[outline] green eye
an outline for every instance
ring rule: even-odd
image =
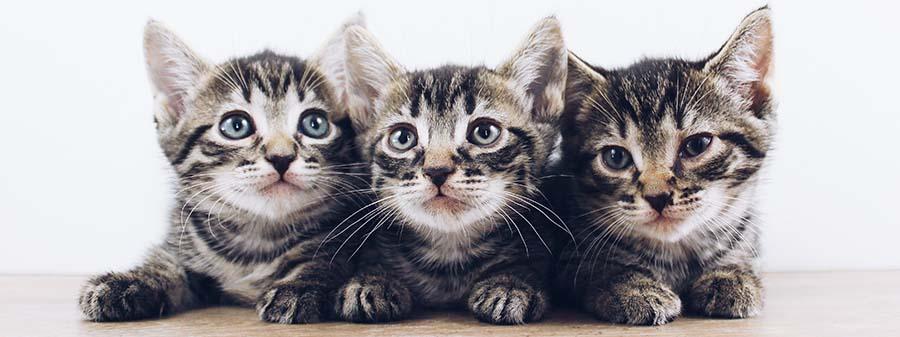
[[[686,158],[692,158],[698,156],[706,151],[709,147],[712,141],[712,136],[709,134],[699,134],[688,137],[685,141],[680,152],[681,157]]]
[[[223,136],[229,139],[234,140],[242,139],[250,136],[256,131],[250,117],[245,111],[236,110],[225,114],[219,126],[219,130]]]
[[[319,109],[309,109],[302,115],[298,129],[304,135],[314,138],[324,138],[328,133],[330,128],[329,123],[325,115],[325,112]]]
[[[500,133],[500,129],[495,122],[483,120],[481,121],[476,121],[473,127],[471,127],[468,137],[469,142],[481,146],[491,145],[499,139]]]
[[[615,170],[622,170],[628,168],[632,163],[632,159],[630,153],[622,147],[618,146],[607,146],[601,150],[602,161],[608,168]]]
[[[394,128],[389,135],[389,143],[392,148],[398,151],[406,151],[417,145],[417,138],[414,129],[408,125],[401,125]]]

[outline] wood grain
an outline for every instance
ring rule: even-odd
[[[635,327],[598,322],[589,316],[567,310],[557,310],[543,322],[516,327],[492,326],[477,322],[464,312],[422,312],[413,319],[402,323],[375,325],[354,324],[335,322],[306,325],[280,325],[260,322],[252,308],[219,307],[197,310],[162,319],[123,323],[95,323],[83,322],[75,304],[76,294],[85,277],[63,276],[0,276],[0,336],[173,336],[394,336],[647,336],[900,336],[900,271],[878,272],[774,273],[766,274],[764,279],[768,287],[766,308],[762,316],[753,319],[733,320],[684,317],[662,327]]]

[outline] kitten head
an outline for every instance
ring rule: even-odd
[[[566,68],[566,52],[556,18],[548,18],[536,25],[522,46],[498,68],[445,66],[436,69],[407,72],[388,55],[371,34],[360,27],[353,27],[346,32],[347,49],[346,96],[352,121],[360,134],[357,141],[365,158],[371,162],[373,185],[389,214],[417,228],[439,232],[462,232],[477,226],[487,225],[504,213],[515,217],[514,205],[529,205],[527,198],[536,190],[540,173],[557,135],[557,122],[562,110]]]
[[[157,22],[151,21],[145,26],[144,47],[148,71],[155,94],[155,119],[161,146],[179,178],[179,197],[195,209],[209,213],[227,213],[246,214],[273,222],[307,220],[320,214],[321,205],[332,200],[328,195],[348,184],[342,172],[351,158],[353,137],[345,111],[323,70],[336,52],[327,46],[316,57],[307,61],[266,51],[251,56],[235,58],[219,64],[210,63],[199,56],[174,34]],[[328,46],[340,44],[332,41]]]
[[[747,16],[730,38],[717,52],[704,60],[695,62],[672,59],[653,59],[641,61],[624,69],[606,70],[590,66],[571,53],[569,59],[566,113],[563,124],[564,148],[578,181],[580,207],[598,224],[664,241],[677,241],[699,228],[711,229],[735,223],[746,212],[756,176],[769,149],[774,123],[773,105],[766,82],[772,59],[772,33],[768,8],[763,8]]]

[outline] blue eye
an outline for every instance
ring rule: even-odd
[[[706,151],[709,147],[712,142],[712,135],[703,133],[705,134],[698,134],[687,138],[682,146],[680,154],[684,158],[692,158],[698,156]]]
[[[628,168],[632,163],[632,159],[630,153],[622,147],[618,146],[607,146],[601,150],[602,161],[608,168],[615,170],[622,170]]]
[[[329,123],[325,115],[325,112],[319,109],[309,109],[302,115],[298,129],[304,135],[314,138],[324,138],[328,133],[330,129]]]
[[[491,145],[499,139],[500,133],[500,129],[494,121],[479,121],[471,127],[468,138],[469,142],[481,146]]]
[[[233,140],[243,139],[251,135],[256,131],[250,117],[245,111],[236,110],[225,114],[219,125],[219,129],[222,135],[227,138]]]
[[[417,144],[417,138],[414,129],[410,126],[406,124],[395,127],[389,134],[389,145],[396,150],[401,152],[409,150]]]

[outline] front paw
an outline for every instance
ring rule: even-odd
[[[663,325],[673,320],[681,313],[682,305],[679,296],[669,289],[660,284],[648,280],[635,284],[630,283],[620,284],[615,284],[609,289],[599,290],[592,309],[599,319],[615,323],[623,323],[637,325]]]
[[[261,320],[268,322],[287,324],[308,323],[321,322],[324,318],[329,306],[327,301],[328,297],[324,290],[313,287],[306,287],[294,284],[284,284],[274,286],[265,292],[263,296],[258,300],[256,308]]]
[[[135,320],[139,319],[162,316],[167,311],[166,298],[164,291],[152,287],[139,279],[122,274],[110,273],[94,277],[89,280],[83,288],[79,297],[79,305],[86,320],[99,322]]]
[[[343,320],[360,323],[373,323],[395,321],[405,318],[410,314],[413,305],[410,291],[404,286],[398,282],[379,275],[367,275],[351,278],[338,292],[338,297],[335,304],[337,315]]]
[[[756,316],[760,313],[763,306],[762,284],[759,278],[751,272],[739,270],[720,270],[703,275],[695,281],[689,293],[690,305],[693,311],[712,317],[735,318],[743,318]]]
[[[477,319],[483,322],[495,324],[519,324],[540,320],[547,309],[547,293],[542,289],[537,289],[515,277],[507,276],[498,276],[480,282],[475,285],[468,301],[469,307]]]

